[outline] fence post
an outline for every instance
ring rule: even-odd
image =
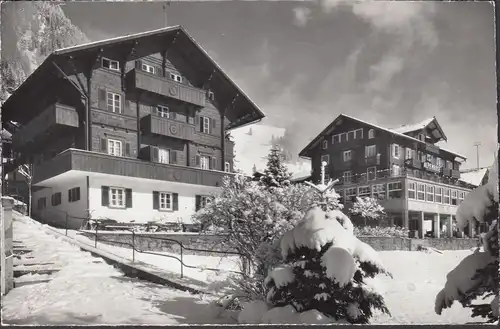
[[[95,233],[95,248],[97,248],[97,242],[98,236],[97,238],[98,232],[98,226],[99,224],[96,220]]]
[[[68,213],[66,213],[65,224],[65,234],[67,237],[68,233]]]
[[[184,267],[183,260],[183,246],[184,245],[180,244],[180,251],[181,267],[181,278],[183,278],[183,265]]]
[[[132,262],[135,262],[135,233],[132,229],[132,245],[133,253]]]

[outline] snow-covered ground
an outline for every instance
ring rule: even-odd
[[[232,319],[217,317],[218,309],[209,304],[213,297],[194,295],[137,279],[126,278],[120,271],[105,263],[102,259],[94,257],[75,246],[41,230],[39,226],[26,220],[15,219],[14,224],[14,239],[32,251],[15,262],[23,262],[54,263],[43,267],[60,270],[50,275],[30,275],[17,281],[31,281],[45,279],[50,281],[17,287],[4,296],[2,302],[2,322],[6,324],[59,325],[68,324],[136,324],[231,323]]]
[[[14,224],[15,240],[19,240],[33,251],[30,255],[40,262],[53,262],[60,271],[51,275],[25,277],[20,280],[32,280],[51,279],[46,283],[39,283],[15,288],[3,300],[2,316],[4,323],[19,324],[147,324],[204,323],[235,323],[234,319],[227,317],[217,317],[219,309],[209,304],[215,297],[201,297],[147,282],[125,277],[120,271],[74,246],[42,231],[28,222],[16,220]],[[470,316],[470,311],[457,304],[439,316],[434,313],[434,303],[436,295],[442,288],[446,280],[446,274],[472,251],[446,251],[442,253],[409,251],[387,251],[379,253],[381,261],[395,278],[380,276],[376,281],[382,292],[392,317],[376,314],[372,320],[373,324],[461,324],[481,321]],[[186,256],[185,263],[191,265],[219,267],[223,270],[237,270],[236,260],[202,256]],[[181,273],[178,261],[159,256],[135,254],[137,260],[174,273]],[[185,269],[185,275],[207,283],[224,282],[227,272],[218,273],[189,269]],[[98,248],[130,260],[132,250],[98,243]],[[78,240],[94,245],[92,241],[79,235]],[[70,232],[70,236],[76,236],[76,232]]]

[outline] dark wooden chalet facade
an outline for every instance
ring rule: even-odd
[[[227,172],[233,172],[233,144],[226,135],[228,130],[258,121],[264,117],[263,113],[234,83],[182,27],[177,26],[56,50],[38,67],[2,106],[2,122],[17,122],[22,126],[12,134],[12,150],[16,159],[4,165],[4,173],[12,172],[20,163],[32,163],[34,167],[34,184],[42,185],[45,180],[71,170],[75,170],[216,186]]]
[[[322,162],[326,162],[325,178],[340,179],[336,188],[348,208],[358,196],[371,196],[379,199],[396,225],[408,227],[425,235],[424,222],[430,218],[435,222],[432,231],[439,236],[440,216],[445,216],[449,222],[456,212],[457,207],[473,186],[460,180],[460,164],[467,159],[460,154],[438,147],[436,143],[447,138],[435,117],[425,120],[418,124],[389,129],[378,126],[347,115],[341,114],[304,148],[299,155],[305,158],[311,159],[312,173],[310,180],[316,182],[320,180]],[[448,228],[452,226],[450,221]]]

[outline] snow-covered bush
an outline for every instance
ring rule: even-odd
[[[499,288],[499,260],[498,221],[498,159],[496,158],[493,166],[489,172],[488,182],[485,186],[480,186],[467,195],[457,212],[457,226],[462,229],[468,224],[475,226],[479,223],[486,223],[490,226],[488,232],[482,235],[482,248],[478,248],[475,252],[461,261],[455,269],[448,273],[445,287],[436,295],[435,312],[440,315],[443,309],[450,307],[454,301],[458,301],[465,307],[471,307],[473,317],[480,316],[488,319],[488,322],[496,322],[499,318],[498,292]],[[471,303],[480,297],[487,299],[493,299],[489,302],[480,304]]]
[[[408,228],[400,227],[396,226],[382,227],[376,227],[364,226],[360,227],[354,226],[354,235],[358,237],[399,237],[406,238],[409,236],[409,232]]]
[[[353,203],[352,208],[349,209],[350,214],[361,217],[364,221],[364,226],[366,226],[368,221],[374,221],[378,220],[385,215],[384,208],[380,205],[378,200],[376,198],[368,197],[356,197],[356,201]]]
[[[222,243],[227,247],[240,253],[242,260],[242,270],[246,275],[241,281],[242,289],[250,294],[263,297],[264,291],[262,283],[270,268],[280,261],[279,239],[284,232],[293,228],[302,217],[310,204],[320,199],[316,194],[308,193],[312,188],[303,184],[289,185],[277,188],[263,186],[257,182],[250,181],[241,175],[223,178],[221,193],[213,197],[212,201],[194,215],[195,222],[199,223],[204,227],[211,227],[224,232]],[[328,205],[331,210],[339,206],[337,193],[329,193]]]
[[[306,318],[312,317],[323,323],[329,323],[341,321],[358,324],[368,323],[373,311],[377,309],[384,313],[390,314],[382,296],[365,282],[365,278],[371,278],[380,273],[390,275],[381,263],[375,250],[355,237],[348,217],[338,210],[330,210],[320,203],[312,206],[297,225],[283,235],[280,245],[284,263],[277,266],[270,272],[264,282],[266,287],[266,301],[273,306],[260,320],[264,323],[301,323],[300,314],[307,313]]]

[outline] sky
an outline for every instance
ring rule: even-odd
[[[81,2],[66,3],[62,8],[66,14],[92,41],[174,25],[182,25],[266,114],[263,124],[287,128],[296,132],[292,137],[297,153],[341,113],[390,128],[436,116],[449,140],[441,146],[464,155],[469,159],[462,168],[476,167],[476,142],[480,142],[480,166],[490,166],[496,149],[497,133],[494,26],[493,7],[489,2],[429,2],[316,0],[312,1],[252,1],[212,2],[172,1],[165,16],[162,2],[111,2],[103,3]]]

